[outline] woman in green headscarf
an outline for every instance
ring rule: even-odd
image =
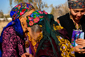
[[[75,57],[74,54],[74,52],[71,45],[69,41],[63,38],[64,37],[59,34],[59,29],[61,29],[61,27],[59,27],[57,23],[54,21],[53,17],[54,16],[46,13],[48,12],[42,11],[36,11],[31,14],[32,15],[27,16],[27,27],[28,31],[29,31],[27,35],[28,35],[28,39],[30,46],[30,47],[29,51],[30,49],[29,53],[26,53],[21,56],[24,57],[26,55],[32,56],[33,55],[35,57],[50,57],[48,56],[53,57]]]

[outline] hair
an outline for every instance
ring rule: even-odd
[[[31,11],[29,9],[28,11],[24,13],[21,17],[25,17],[27,12]]]
[[[24,17],[25,17],[26,13],[36,8],[32,8],[32,9],[27,10],[27,12],[26,12],[21,16]]]
[[[42,27],[40,27],[37,23],[35,26],[34,24],[31,28],[33,34],[34,33],[42,31]]]

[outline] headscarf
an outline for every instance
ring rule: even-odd
[[[31,10],[35,8],[29,3],[23,2],[21,3],[20,3],[17,5],[11,10],[10,15],[11,16],[13,21],[14,21],[15,24],[13,26],[18,35],[23,36],[23,30],[21,26],[21,24],[19,18],[19,17],[26,13],[26,12]]]
[[[17,5],[11,10],[10,15],[11,16],[13,20],[17,19],[21,16],[26,12],[31,10],[35,8],[29,3],[24,2],[22,3],[21,3]]]
[[[36,24],[40,24],[38,23],[41,22],[43,20],[43,16],[38,15],[41,14],[49,14],[47,12],[43,11],[34,11],[33,13],[27,16],[27,26],[30,27]]]
[[[72,9],[85,8],[85,0],[68,0],[68,5],[71,10],[72,7]]]
[[[58,53],[57,55],[56,52],[52,42],[51,37],[54,39],[56,44],[58,48],[58,51],[56,51],[60,53],[59,46],[58,47],[59,42],[57,37],[55,36],[58,35],[60,36],[60,34],[53,29],[53,24],[58,25],[57,22],[54,21],[53,15],[49,14],[48,14],[44,11],[36,11],[31,14],[32,15],[27,16],[27,26],[30,27],[36,24],[41,25],[42,25],[43,37],[39,44],[36,54],[37,54],[43,42],[47,39],[49,39],[50,43],[51,43],[54,55],[57,57]]]

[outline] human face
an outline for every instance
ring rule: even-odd
[[[70,9],[71,14],[72,18],[76,21],[79,21],[85,13],[85,9],[83,8],[81,9]]]
[[[24,33],[26,30],[27,26],[26,19],[27,21],[26,16],[27,16],[31,14],[31,13],[35,11],[33,8],[32,10],[31,10],[28,12],[26,12],[24,17],[20,17],[19,20],[20,20],[23,31]]]

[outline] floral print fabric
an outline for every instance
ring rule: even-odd
[[[11,26],[9,27],[7,27],[3,32],[2,41],[3,39],[2,46],[2,57],[20,57],[24,52],[24,40],[20,39],[20,38],[16,33],[14,30],[15,29]]]
[[[43,11],[34,11],[32,14],[27,16],[27,26],[29,27],[34,25],[38,23],[44,19],[42,15],[41,17],[40,14],[49,14],[47,12]]]
[[[10,15],[12,18],[14,20],[18,18],[22,15],[29,10],[30,12],[31,9],[35,9],[34,8],[30,3],[26,3],[25,2],[21,3],[17,5],[11,10]]]
[[[85,0],[69,0],[68,2],[69,8],[75,9],[76,8],[85,8]]]
[[[57,36],[60,43],[59,43],[61,54],[62,57],[75,57],[73,48],[72,47],[71,43],[67,40],[62,38],[63,37]]]

